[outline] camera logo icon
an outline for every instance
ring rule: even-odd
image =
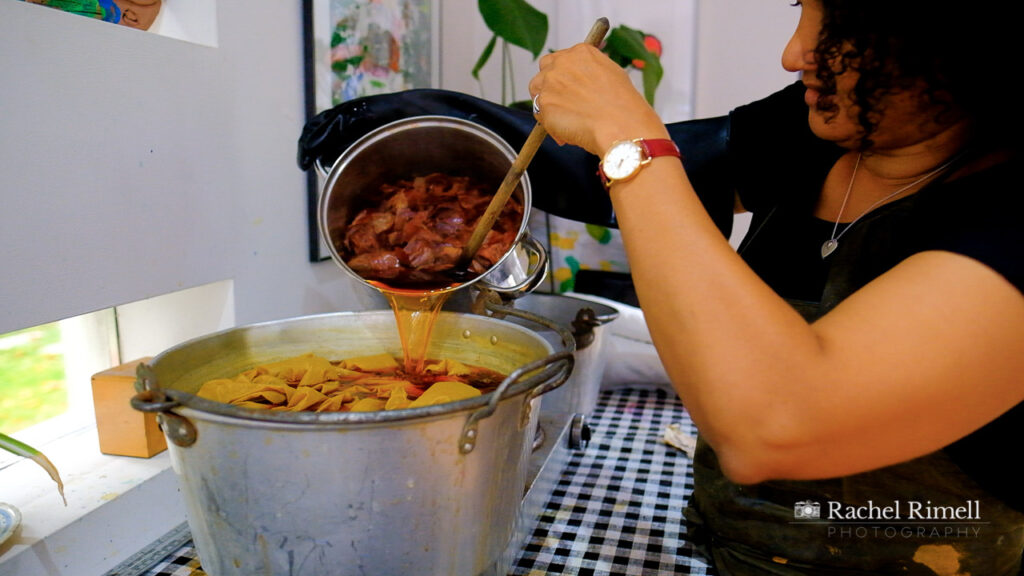
[[[820,519],[820,503],[813,501],[799,501],[794,504],[794,510],[793,514],[795,519],[812,520]]]

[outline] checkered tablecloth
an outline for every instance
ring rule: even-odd
[[[666,574],[711,575],[713,571],[687,540],[683,512],[693,485],[691,462],[684,453],[662,442],[664,431],[670,424],[681,423],[694,434],[693,426],[685,410],[674,395],[659,388],[622,388],[603,392],[597,408],[591,418],[593,437],[587,449],[573,455],[538,524],[514,566],[515,576],[547,574],[598,575],[662,575]]]
[[[514,564],[512,576],[558,575],[683,575],[714,576],[714,571],[687,540],[683,511],[693,487],[692,469],[687,455],[662,441],[667,426],[680,423],[693,434],[693,424],[675,395],[660,388],[628,387],[602,392],[599,405],[590,419],[593,435],[588,449],[573,454],[537,525]],[[185,533],[180,543],[169,542],[170,552],[153,566],[137,574],[148,576],[198,576],[203,574],[195,549]]]

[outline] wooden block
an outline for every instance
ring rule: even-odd
[[[136,378],[136,368],[140,363],[150,361],[147,357],[112,368],[92,376],[92,390],[101,452],[105,454],[130,456],[147,458],[166,450],[166,440],[157,423],[156,414],[140,412],[131,407],[130,400],[136,393],[134,386]]]

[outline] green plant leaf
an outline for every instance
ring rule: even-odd
[[[487,27],[499,37],[512,44],[523,48],[529,51],[535,59],[539,56],[545,44],[548,31],[548,16],[535,8],[524,0],[478,0],[478,7]]]
[[[663,69],[659,57],[648,50],[644,44],[645,33],[641,31],[621,25],[611,31],[607,38],[604,50],[613,60],[624,67],[628,66],[636,59],[644,62],[642,77],[645,98],[649,104],[653,105],[655,93],[663,75]]]
[[[660,59],[651,54],[652,58],[645,59],[645,65],[642,71],[642,76],[645,98],[650,105],[654,105],[655,92],[663,76],[663,68],[660,63]]]
[[[638,30],[621,25],[610,31],[606,39],[604,50],[617,61],[624,59],[631,61],[635,59],[645,60],[645,56],[650,54],[643,42],[645,34]]]
[[[56,483],[60,495],[66,507],[67,501],[64,492],[63,485],[58,471],[46,456],[34,448],[15,439],[4,434],[0,433],[0,448],[4,449],[16,455],[28,458],[34,461],[45,470]]]
[[[474,78],[479,81],[479,72],[487,62],[492,54],[497,42],[498,36],[494,35],[485,47],[473,68],[471,73]]]

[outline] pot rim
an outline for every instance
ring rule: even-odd
[[[560,293],[559,294],[531,292],[528,296],[524,296],[523,304],[528,304],[528,299],[535,299],[541,302],[548,300],[556,302],[570,302],[581,309],[584,308],[589,308],[595,312],[594,320],[601,325],[607,324],[617,319],[620,315],[620,311],[616,308],[608,304],[592,300],[569,293]],[[528,305],[523,307],[528,310]]]
[[[319,193],[317,205],[317,219],[320,238],[327,248],[333,261],[348,274],[363,284],[377,290],[382,290],[350,268],[339,253],[331,238],[327,206],[341,175],[354,157],[368,147],[389,136],[416,128],[436,126],[455,129],[469,133],[491,143],[495,148],[507,158],[510,169],[514,164],[518,153],[502,137],[485,126],[458,117],[439,115],[419,115],[399,119],[383,125],[365,134],[354,142],[336,158],[325,178]],[[516,237],[511,246],[500,259],[484,272],[466,281],[449,286],[430,290],[432,294],[451,292],[467,287],[483,279],[490,273],[500,268],[516,251],[517,247],[529,233],[529,221],[532,204],[532,193],[528,175],[525,171],[521,176],[518,188],[522,191],[523,214]]]
[[[432,406],[368,412],[291,412],[249,409],[199,397],[189,392],[160,386],[158,372],[161,361],[166,361],[200,343],[235,332],[283,327],[317,320],[324,321],[334,318],[378,316],[394,317],[390,310],[370,310],[316,314],[238,326],[188,340],[162,352],[146,363],[140,364],[137,371],[136,389],[155,393],[154,399],[140,399],[141,394],[134,398],[132,404],[136,409],[147,412],[177,412],[183,409],[239,420],[306,426],[313,425],[364,425],[428,419],[464,412],[485,410],[500,389],[471,398]],[[456,318],[466,317],[525,335],[549,354],[545,357],[516,368],[505,380],[513,379],[495,404],[526,393],[545,384],[556,383],[540,393],[554,389],[568,378],[572,368],[572,350],[555,351],[553,346],[534,331],[508,321],[472,314],[442,311],[438,317]]]

